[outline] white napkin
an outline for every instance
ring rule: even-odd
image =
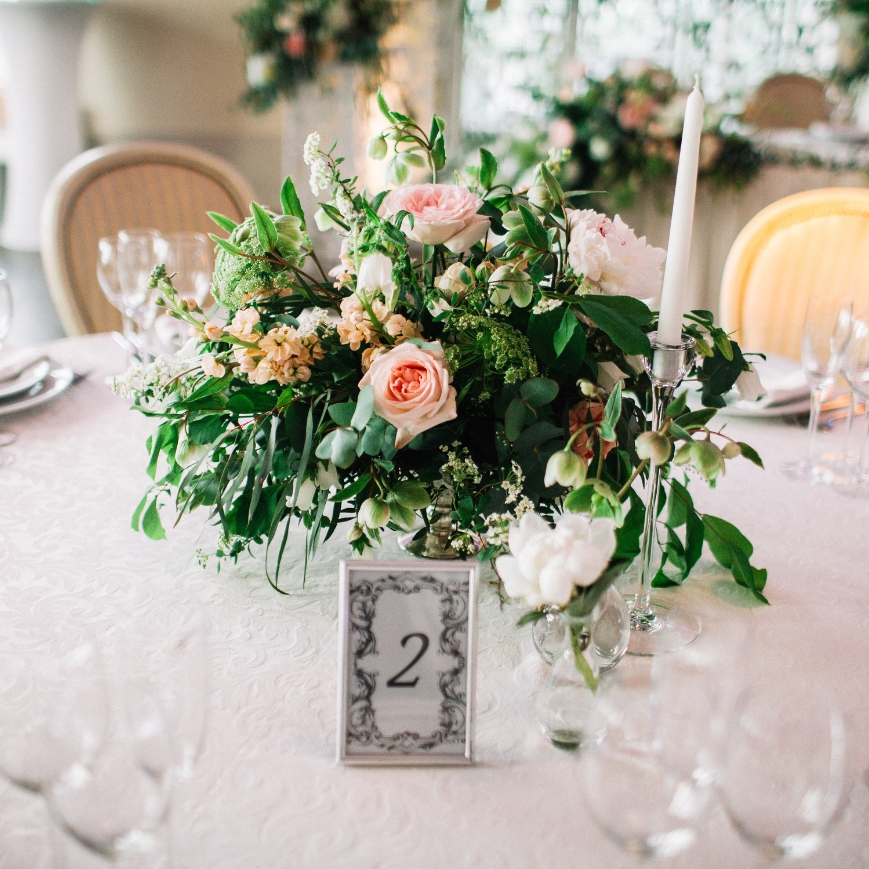
[[[810,394],[810,387],[799,363],[782,357],[768,355],[766,360],[761,359],[751,360],[768,394],[756,402],[750,402],[753,407],[770,407],[789,404],[807,399]]]
[[[21,348],[16,350],[9,350],[0,354],[0,384],[15,379],[26,369],[45,356],[39,350]]]

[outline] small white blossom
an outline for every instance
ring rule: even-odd
[[[304,147],[303,154],[304,162],[311,168],[310,183],[312,193],[316,196],[322,190],[328,189],[332,181],[332,174],[327,157],[320,150],[320,137],[317,132],[313,132],[307,137]]]
[[[559,307],[563,304],[563,299],[543,298],[532,308],[532,314],[539,315]]]

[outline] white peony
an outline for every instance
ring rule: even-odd
[[[523,515],[518,525],[512,526],[509,533],[510,555],[500,556],[496,561],[496,569],[502,580],[507,594],[513,598],[520,598],[530,607],[545,605],[565,606],[570,600],[575,587],[588,587],[595,583],[608,566],[616,547],[615,527],[612,520],[603,518],[591,519],[584,514],[564,513],[553,528],[536,513],[530,512]]]
[[[568,261],[574,272],[583,276],[607,295],[627,295],[643,299],[653,298],[660,293],[663,277],[661,268],[667,253],[646,243],[645,237],[638,238],[617,214],[613,220],[590,209],[569,212],[569,224]]]
[[[739,393],[740,400],[749,401],[756,401],[767,395],[767,391],[764,387],[756,370],[753,365],[749,365],[749,369],[741,372],[736,381],[735,385]]]

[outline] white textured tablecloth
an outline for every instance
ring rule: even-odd
[[[210,623],[211,685],[207,743],[196,774],[176,792],[176,869],[403,869],[531,867],[631,867],[635,862],[604,839],[583,808],[575,775],[576,759],[548,746],[534,729],[530,699],[540,672],[528,631],[513,628],[519,609],[501,609],[491,588],[482,588],[479,618],[477,765],[472,768],[343,768],[335,763],[337,684],[337,561],[348,553],[340,543],[325,550],[302,589],[299,572],[284,577],[285,598],[268,587],[260,561],[245,558],[237,565],[199,567],[194,550],[210,537],[195,514],[158,543],[130,530],[130,516],[147,484],[145,441],[153,425],[108,391],[103,378],[123,365],[122,354],[105,335],[48,344],[50,355],[91,375],[54,402],[0,422],[18,434],[13,465],[0,469],[0,578],[5,592],[26,601],[51,598],[113,603],[144,619],[174,596],[199,601]],[[787,681],[795,703],[821,683],[829,683],[847,707],[869,706],[869,503],[787,481],[776,472],[781,461],[801,454],[806,432],[780,422],[733,421],[729,429],[758,448],[769,468],[765,473],[744,461],[732,462],[715,493],[695,484],[697,506],[736,522],[755,543],[758,564],[769,568],[767,591],[772,607],[753,607],[707,558],[676,596],[682,604],[752,620],[759,638],[756,679]],[[31,799],[0,785],[0,868],[35,869],[47,865],[42,817]],[[869,788],[860,787],[828,844],[800,865],[841,869],[869,867]],[[716,808],[695,846],[665,866],[747,868],[760,863]]]

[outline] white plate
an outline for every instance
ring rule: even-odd
[[[759,359],[751,360],[764,385],[772,395],[765,397],[756,402],[740,401],[736,389],[724,396],[728,404],[717,412],[722,416],[753,418],[771,418],[804,414],[810,411],[810,396],[807,384],[801,385],[801,365],[793,360],[768,354],[767,360]],[[694,385],[695,390],[689,396],[689,402],[692,407],[701,407],[699,385]],[[770,403],[770,398],[774,397],[777,392],[779,397],[778,403]]]
[[[66,390],[72,383],[75,374],[71,369],[56,363],[51,363],[51,370],[43,380],[37,383],[26,393],[0,401],[0,416],[12,414],[41,405],[53,399]]]
[[[35,360],[29,365],[20,371],[16,377],[0,383],[0,399],[5,399],[29,390],[47,376],[51,367],[51,363],[46,357]]]

